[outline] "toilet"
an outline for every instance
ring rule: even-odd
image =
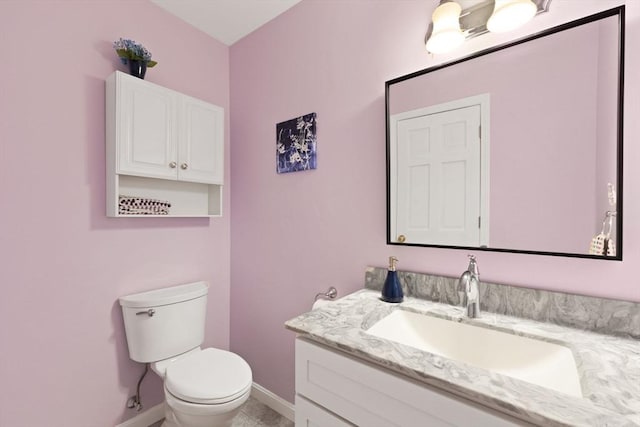
[[[161,427],[222,427],[231,426],[232,421],[250,394],[252,383],[252,371],[247,362],[234,353],[214,348],[201,348],[204,337],[208,283],[197,282],[120,297],[130,358],[135,361],[150,364],[152,370],[164,379],[165,407],[165,420]]]

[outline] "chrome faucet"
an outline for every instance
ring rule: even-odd
[[[469,254],[469,265],[467,270],[461,276],[458,283],[458,292],[463,307],[466,306],[468,317],[475,318],[479,316],[480,312],[480,305],[479,301],[480,297],[479,292],[479,271],[475,256]]]

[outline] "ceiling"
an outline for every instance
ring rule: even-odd
[[[219,41],[229,46],[295,5],[302,0],[150,0],[150,1],[191,25],[197,28]],[[493,0],[457,0],[463,10],[480,3]],[[438,4],[436,0],[432,0],[433,8]],[[424,20],[428,21],[430,17],[426,16]]]
[[[150,0],[155,4],[223,43],[229,46],[295,5],[302,0]]]

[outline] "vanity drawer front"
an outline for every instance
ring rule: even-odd
[[[341,419],[324,408],[318,406],[297,394],[295,400],[295,427],[353,427],[355,426]]]
[[[499,427],[525,426],[529,424],[507,418],[490,409],[481,407],[465,401],[445,392],[437,391],[362,361],[298,337],[296,341],[296,392],[352,423],[359,426],[452,427],[450,426]]]

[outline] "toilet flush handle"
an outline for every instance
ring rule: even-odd
[[[136,313],[136,315],[142,315],[146,314],[150,317],[153,317],[155,313],[155,311],[154,309],[150,309],[146,311],[141,311]]]

